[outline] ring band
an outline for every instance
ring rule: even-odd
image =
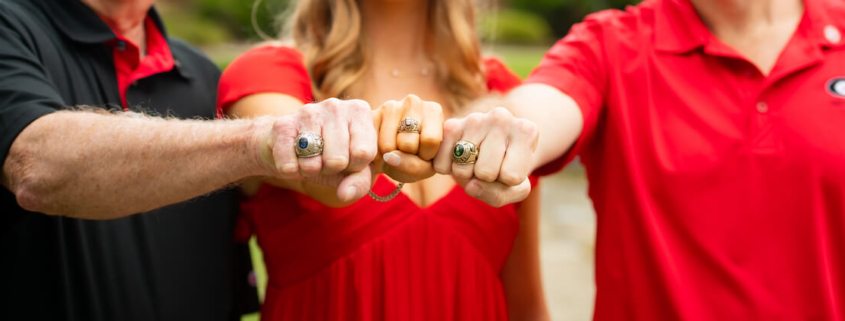
[[[410,117],[406,117],[400,121],[398,132],[403,133],[421,133],[421,127],[420,122],[415,119]]]
[[[452,158],[455,163],[460,164],[474,164],[476,161],[480,150],[478,146],[468,141],[464,140],[459,140],[455,145],[453,149]]]
[[[297,157],[301,158],[305,158],[318,156],[322,154],[323,150],[323,140],[321,136],[317,134],[308,132],[302,132],[296,137],[295,142],[295,150]]]

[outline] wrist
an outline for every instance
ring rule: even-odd
[[[275,118],[266,117],[250,120],[248,139],[246,143],[246,155],[249,155],[250,168],[252,168],[253,176],[266,176],[275,177],[277,172],[273,155],[274,135],[272,135]]]

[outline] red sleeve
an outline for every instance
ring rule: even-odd
[[[535,175],[548,175],[559,171],[578,154],[595,131],[601,111],[604,105],[604,99],[607,88],[607,67],[605,59],[601,25],[598,19],[592,19],[588,18],[585,22],[574,25],[568,35],[556,43],[546,54],[540,64],[524,83],[540,83],[552,86],[571,97],[577,104],[582,113],[584,121],[584,126],[581,134],[571,149],[560,158],[545,165],[536,171]]]
[[[522,83],[522,79],[507,67],[499,58],[491,57],[483,59],[488,91],[493,92],[498,92],[502,94],[505,94],[512,89],[518,86]]]
[[[227,108],[233,103],[244,97],[254,94],[268,92],[286,94],[298,99],[305,103],[313,102],[313,97],[310,79],[302,60],[302,55],[295,49],[289,47],[266,45],[249,50],[234,60],[222,74],[219,84],[217,111],[219,115],[225,114]]]

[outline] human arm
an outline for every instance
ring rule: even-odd
[[[17,137],[12,144],[3,166],[3,185],[15,194],[20,206],[31,211],[89,219],[110,219],[147,211],[211,192],[244,177],[255,175],[272,175],[272,171],[261,163],[257,154],[260,136],[268,133],[273,122],[221,122],[160,119],[136,114],[113,114],[91,111],[61,111],[46,115],[29,124]]]
[[[2,168],[2,185],[13,193],[22,207],[32,211],[92,219],[107,219],[130,215],[192,198],[220,188],[242,177],[266,172],[273,175],[268,169],[260,166],[254,145],[258,133],[270,135],[271,121],[261,123],[237,122],[209,122],[154,118],[132,113],[111,114],[95,109],[68,111],[57,111],[70,107],[59,92],[53,79],[59,75],[49,75],[37,51],[37,46],[27,31],[4,13],[0,15],[0,128],[0,164]]]
[[[532,171],[559,158],[568,151],[581,134],[583,127],[583,118],[581,110],[573,99],[556,88],[544,84],[534,83],[520,86],[509,93],[504,99],[503,105],[513,112],[515,117],[526,119],[536,124],[540,133],[538,144],[531,167]]]
[[[480,168],[477,164],[466,188],[468,193],[492,204],[519,201],[527,195],[522,185],[514,185],[518,178],[541,167],[540,174],[547,174],[561,169],[565,163],[572,159],[589,140],[601,117],[609,89],[608,75],[611,71],[605,57],[605,38],[607,31],[601,22],[589,20],[574,26],[568,35],[552,47],[532,74],[523,84],[506,95],[496,105],[505,107],[517,118],[533,124],[541,135],[536,150],[521,150],[521,162],[503,162],[496,180],[491,180],[493,174],[484,178],[484,172],[495,172],[487,168]],[[496,125],[489,135],[502,137],[510,128]],[[497,154],[490,163],[499,163],[501,158]],[[495,103],[495,99],[486,98],[486,104]],[[438,172],[449,171],[447,167],[439,167]],[[506,158],[513,148],[508,144]],[[448,122],[445,126],[446,132],[450,130]],[[481,176],[477,170],[482,170]]]
[[[502,273],[502,277],[507,303],[510,320],[550,320],[546,304],[542,281],[539,247],[539,219],[540,203],[539,198],[540,190],[536,186],[526,199],[520,203],[517,212],[520,222],[520,229],[517,235],[512,249],[505,263]]]

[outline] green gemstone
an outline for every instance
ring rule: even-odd
[[[457,145],[455,148],[454,152],[455,156],[460,157],[464,152],[464,147],[461,145]]]

